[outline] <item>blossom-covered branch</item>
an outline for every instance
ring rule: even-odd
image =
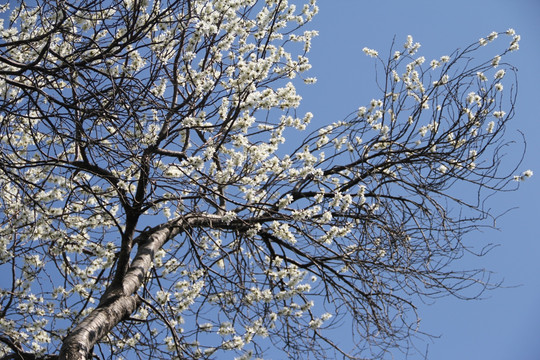
[[[450,266],[469,249],[462,235],[487,224],[492,215],[483,203],[490,193],[510,189],[533,174],[529,169],[515,176],[518,164],[503,165],[506,144],[505,126],[513,116],[516,97],[515,69],[504,60],[520,44],[515,32],[494,33],[468,47],[427,63],[411,37],[385,60],[377,50],[363,49],[384,69],[378,76],[381,95],[342,120],[313,130],[313,113],[298,114],[297,82],[314,83],[307,55],[317,31],[302,29],[318,11],[314,0],[301,5],[285,0],[137,0],[76,2],[48,0],[13,4],[0,35],[0,270],[6,275],[0,290],[0,358],[71,359],[104,358],[177,359],[263,356],[269,347],[281,350],[289,358],[377,357],[392,347],[407,346],[417,326],[415,300],[449,294],[466,297],[469,287],[481,291],[490,286],[485,271],[459,271]],[[356,342],[344,347],[324,330],[345,320],[351,318]],[[478,61],[473,58],[487,44],[509,38],[508,49]]]

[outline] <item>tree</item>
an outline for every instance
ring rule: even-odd
[[[102,358],[181,359],[261,356],[270,347],[281,349],[291,358],[379,355],[395,347],[406,348],[417,329],[415,300],[442,295],[470,296],[467,289],[483,290],[491,285],[483,270],[454,270],[451,262],[471,250],[462,240],[467,232],[489,224],[492,215],[483,202],[494,192],[515,188],[514,183],[533,175],[529,170],[513,178],[517,166],[500,166],[509,141],[504,137],[505,125],[512,118],[516,94],[515,70],[501,58],[518,48],[519,37],[511,28],[425,65],[411,36],[402,49],[383,59],[375,50],[363,49],[382,66],[378,84],[383,95],[344,119],[302,135],[313,115],[296,113],[301,98],[294,89],[298,81],[315,82],[303,74],[311,68],[306,55],[316,31],[299,31],[318,12],[314,0],[300,7],[282,0],[53,1],[45,0],[15,6],[0,37],[0,177],[1,189],[0,268],[3,274],[0,304],[0,359],[79,359]],[[502,34],[511,38],[509,47],[487,61],[476,61],[473,55]],[[355,347],[335,341],[325,330],[348,319],[352,319]]]

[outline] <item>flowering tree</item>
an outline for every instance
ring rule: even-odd
[[[383,65],[379,83],[383,96],[344,119],[298,137],[313,117],[295,112],[301,100],[293,85],[298,81],[315,82],[302,74],[310,68],[306,54],[315,31],[298,31],[318,11],[314,0],[298,6],[285,0],[145,0],[73,1],[38,0],[28,4],[18,2],[4,18],[0,38],[0,273],[0,359],[80,359],[101,358],[182,359],[262,356],[269,347],[281,349],[289,357],[357,357],[405,345],[416,327],[414,299],[451,293],[459,296],[466,287],[487,287],[482,271],[455,271],[447,265],[468,250],[462,236],[491,217],[482,202],[491,192],[511,188],[512,175],[499,169],[503,154],[505,124],[512,118],[515,95],[514,69],[502,60],[507,53],[517,49],[519,37],[509,30],[510,46],[485,62],[474,62],[473,53],[502,34],[495,33],[468,47],[425,65],[412,38],[385,61],[375,50],[364,50]],[[352,319],[355,345],[339,343],[324,330],[343,321],[344,315]],[[527,170],[516,181],[533,175]]]

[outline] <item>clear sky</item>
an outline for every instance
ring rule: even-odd
[[[420,307],[421,329],[441,337],[432,341],[418,343],[422,352],[428,351],[428,359],[447,360],[451,359],[528,360],[540,360],[540,205],[540,144],[537,139],[540,134],[540,117],[538,109],[540,102],[540,0],[430,0],[319,0],[320,13],[309,27],[320,31],[320,36],[314,40],[310,57],[313,68],[311,74],[319,79],[313,87],[300,91],[304,98],[302,109],[314,112],[314,125],[329,123],[343,118],[360,106],[382,95],[374,89],[374,60],[361,53],[364,46],[376,49],[382,54],[386,54],[395,35],[397,44],[402,44],[408,34],[423,45],[419,54],[429,59],[449,54],[458,47],[463,47],[494,31],[502,32],[512,27],[521,35],[520,50],[507,59],[518,68],[519,94],[516,114],[508,132],[509,137],[518,138],[518,129],[525,133],[528,145],[527,154],[521,170],[532,169],[537,175],[523,183],[519,191],[495,196],[490,203],[495,212],[517,207],[497,221],[498,231],[486,231],[468,235],[467,240],[492,242],[501,244],[484,258],[468,258],[460,265],[471,268],[486,268],[493,271],[496,279],[504,280],[507,287],[486,293],[487,299],[480,301],[462,301],[451,298],[439,299],[435,305]]]

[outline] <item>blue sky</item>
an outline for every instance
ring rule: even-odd
[[[508,132],[509,137],[518,138],[517,129],[526,135],[528,150],[521,170],[532,169],[538,175],[523,183],[519,191],[497,195],[490,203],[495,212],[516,208],[497,221],[499,229],[469,234],[466,240],[491,242],[501,244],[484,258],[469,257],[458,265],[470,268],[486,268],[493,271],[496,279],[503,280],[506,287],[487,293],[483,301],[463,301],[452,298],[439,299],[434,305],[420,306],[421,329],[441,338],[418,343],[421,351],[428,351],[428,359],[441,359],[540,360],[540,231],[538,225],[540,210],[539,200],[540,154],[537,138],[540,134],[539,96],[540,64],[540,0],[454,0],[450,1],[426,0],[319,0],[320,12],[310,27],[319,30],[320,36],[314,40],[310,57],[313,68],[310,75],[318,77],[317,84],[301,92],[304,97],[302,109],[314,112],[314,125],[320,125],[341,119],[359,107],[380,96],[374,85],[374,61],[362,53],[362,47],[376,48],[382,54],[386,54],[395,35],[397,44],[402,44],[408,34],[423,45],[419,54],[429,59],[449,54],[458,47],[464,47],[493,31],[504,31],[511,27],[521,36],[520,50],[507,59],[518,68],[519,94],[516,114]]]

